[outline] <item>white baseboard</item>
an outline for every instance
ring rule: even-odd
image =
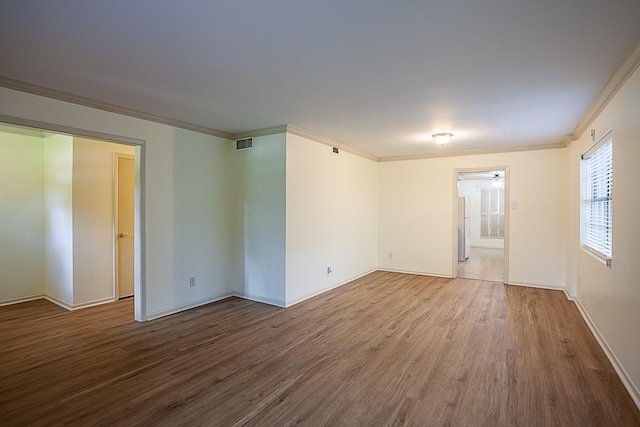
[[[253,294],[247,294],[239,292],[234,292],[233,296],[248,300],[253,301],[278,307],[285,308],[286,306],[284,301],[255,295]]]
[[[565,288],[563,290],[565,294],[565,295],[569,301],[575,301],[575,296],[572,296],[569,291]]]
[[[212,298],[208,298],[196,301],[166,310],[162,310],[154,313],[147,314],[146,320],[149,321],[174,314],[191,309],[232,297],[236,297],[284,308],[284,302],[279,301],[248,294],[247,295],[236,292],[232,292],[230,293],[226,293]]]
[[[67,310],[72,311],[113,302],[115,300],[111,297],[109,297],[77,304],[70,304],[55,297],[47,295],[46,294],[43,298]]]
[[[450,275],[446,275],[435,273],[423,272],[407,270],[403,270],[384,268],[379,268],[373,271],[379,271],[395,273],[408,274],[436,277],[443,278],[447,278],[451,279],[453,277]]]
[[[196,301],[166,310],[162,310],[154,313],[147,313],[146,321],[147,321],[156,319],[180,312],[225,299],[235,295],[232,293],[226,293],[212,298],[208,298]]]
[[[79,304],[70,304],[55,297],[48,295],[40,295],[34,296],[21,298],[10,300],[0,302],[0,306],[16,304],[35,300],[40,299],[44,299],[65,309],[71,311],[84,308],[103,304],[112,302],[115,300],[111,297],[105,298],[97,300],[87,302]]]
[[[86,302],[77,304],[73,304],[71,310],[76,310],[90,307],[114,302],[115,301],[113,297],[108,297],[100,299]]]
[[[522,283],[512,282],[508,282],[507,285],[525,287],[542,289],[563,291],[566,295],[566,293],[565,289],[561,287],[550,286],[548,285],[532,284]]]
[[[317,296],[326,292],[344,285],[358,279],[379,270],[373,269],[364,273],[351,278],[345,281],[340,282],[312,293],[296,299],[287,302],[285,306],[287,308],[299,303]]]
[[[53,303],[65,309],[70,311],[73,310],[73,306],[65,301],[63,301],[55,297],[47,295],[43,297],[48,301]]]
[[[45,296],[43,295],[35,295],[33,296],[23,297],[11,299],[0,301],[0,306],[4,306],[16,304],[45,298]]]
[[[575,299],[574,302],[586,323],[601,347],[618,375],[637,406],[640,410],[640,390],[630,377],[626,370],[617,357],[587,312],[578,299]]]

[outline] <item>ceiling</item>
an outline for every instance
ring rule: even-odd
[[[435,155],[476,150],[504,149],[561,143],[573,131],[612,76],[640,41],[640,0],[497,0],[415,1],[365,0],[342,1],[248,0],[150,0],[90,2],[83,0],[3,0],[0,6],[0,76],[6,78],[232,134],[290,124],[378,157]],[[448,131],[455,135],[445,146],[436,146],[429,135]]]

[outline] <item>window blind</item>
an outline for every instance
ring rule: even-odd
[[[605,143],[590,152],[588,156],[583,155],[583,163],[584,173],[582,174],[581,233],[583,247],[601,258],[610,266],[612,253],[612,221],[613,169],[613,144],[612,139],[608,139]]]
[[[492,187],[481,188],[481,210],[480,215],[481,219],[480,230],[480,237],[485,238],[500,239],[504,238],[504,189]]]

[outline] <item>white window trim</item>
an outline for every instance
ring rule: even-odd
[[[587,240],[585,234],[589,231],[585,228],[585,224],[588,228],[590,224],[586,225],[584,217],[586,209],[589,209],[589,216],[591,213],[591,199],[585,194],[588,178],[586,168],[586,163],[581,163],[580,202],[581,207],[580,216],[580,240],[581,248],[587,253],[610,268],[612,265],[612,235],[609,237],[608,242],[611,249],[611,254],[606,254],[591,246],[584,242]],[[610,142],[613,151],[613,143],[612,132],[610,129],[601,137],[586,151],[581,156],[581,161],[585,162],[601,148]],[[613,174],[613,152],[611,154],[611,174]],[[612,194],[609,199],[609,209],[612,209]],[[588,207],[585,209],[585,204]]]

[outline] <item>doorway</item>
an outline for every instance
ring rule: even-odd
[[[115,271],[114,275],[115,281],[115,300],[134,296],[134,267],[135,215],[135,156],[115,152],[114,157],[114,255]]]
[[[55,174],[59,177],[68,197],[62,198],[59,191],[52,193],[48,186],[52,183],[45,180],[45,186],[35,198],[45,198],[45,205],[51,205],[50,211],[45,210],[45,229],[37,240],[46,256],[52,236],[47,230],[47,222],[52,223],[48,229],[56,231],[54,236],[62,249],[71,248],[72,238],[74,243],[73,247],[62,254],[63,268],[55,268],[53,277],[50,270],[46,270],[45,297],[51,301],[68,309],[76,309],[113,301],[117,296],[115,289],[114,256],[115,248],[112,244],[115,223],[114,212],[114,174],[115,168],[113,152],[124,151],[129,153],[130,161],[129,168],[134,175],[132,208],[137,237],[141,237],[142,223],[143,187],[141,181],[144,162],[144,141],[120,136],[115,136],[29,120],[2,116],[4,130],[17,129],[16,133],[24,133],[26,129],[42,140],[39,150],[47,149],[46,155],[40,154],[40,164],[43,156],[47,170],[53,170],[52,163],[62,168],[76,161],[83,163],[80,172],[73,170],[81,179],[72,185],[66,177],[71,177],[71,172]],[[133,274],[133,285],[130,294],[135,296],[133,317],[138,321],[146,320],[144,297],[142,238],[137,238],[131,246],[131,263]],[[81,273],[78,282],[84,285],[79,300],[74,299],[76,275],[61,275],[74,266],[73,257],[79,257],[74,264]],[[106,225],[95,228],[97,217],[91,214],[95,205],[105,206],[108,210],[99,216],[107,216]],[[66,149],[64,161],[48,161],[51,140],[55,140],[55,150]],[[94,188],[97,169],[105,176],[106,182],[101,181],[101,191],[108,192],[107,198],[98,198]],[[44,262],[45,266],[57,265],[61,254],[55,251],[48,258],[54,262]],[[106,259],[106,264],[101,262],[95,270],[86,260]],[[60,221],[61,213],[70,218],[77,218],[78,222]],[[24,294],[13,299],[18,303],[33,296]],[[83,191],[71,204],[71,192]],[[100,162],[96,163],[96,157],[87,153],[100,151]],[[86,249],[75,243],[87,241]],[[94,255],[106,249],[110,249],[110,253]],[[108,239],[98,244],[93,241],[104,238]],[[101,280],[86,280],[87,277],[97,277]],[[65,225],[65,233],[60,232],[61,225]],[[56,282],[50,287],[52,276]],[[71,213],[77,209],[82,212],[76,214]],[[107,144],[115,148],[104,148]],[[39,289],[40,298],[43,291]]]
[[[508,276],[508,166],[478,169],[460,170],[455,171],[455,180],[456,220],[455,246],[454,277],[491,281],[506,283]]]

